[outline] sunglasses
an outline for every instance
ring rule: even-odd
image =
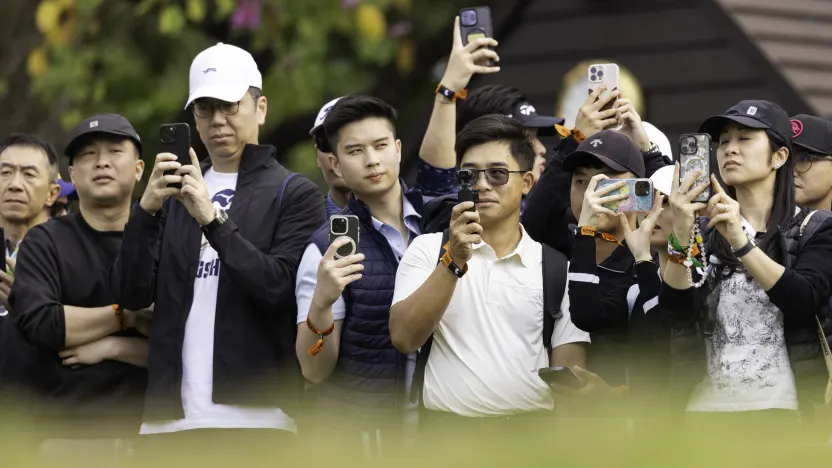
[[[473,185],[479,180],[481,172],[485,174],[486,181],[493,186],[501,186],[507,184],[511,174],[523,174],[528,171],[511,171],[505,168],[497,167],[496,168],[478,169],[467,168],[461,169],[457,172],[457,178],[460,184],[465,185]]]

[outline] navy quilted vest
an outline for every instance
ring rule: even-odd
[[[375,426],[378,420],[392,422],[390,416],[396,413],[406,402],[405,376],[406,358],[392,344],[389,331],[389,314],[393,296],[398,260],[384,236],[374,228],[368,208],[353,196],[340,214],[354,214],[360,219],[359,250],[365,255],[363,275],[361,279],[347,287],[343,294],[346,304],[346,315],[341,333],[339,357],[332,375],[320,385],[318,392],[318,408],[341,420],[356,424],[366,423]],[[328,223],[314,234],[311,240],[323,253],[328,247]],[[422,214],[423,202],[421,193],[416,190],[405,191],[405,195],[418,213]]]

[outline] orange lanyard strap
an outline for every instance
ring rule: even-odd
[[[320,337],[315,344],[308,351],[311,356],[316,356],[322,350],[324,343],[323,337],[331,334],[334,330],[334,321],[330,326],[330,327],[323,331],[319,331],[311,322],[307,316],[306,323],[307,327],[314,333]]]
[[[122,331],[126,330],[126,327],[124,311],[119,305],[113,303],[112,308],[118,324],[118,331]]]
[[[597,231],[597,229],[593,227],[585,226],[581,226],[579,229],[579,234],[585,236],[597,238],[603,240],[607,242],[618,244],[620,246],[624,245],[613,236],[607,233]]]

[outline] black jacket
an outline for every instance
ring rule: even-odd
[[[784,336],[797,389],[800,408],[804,415],[811,416],[811,406],[821,402],[828,376],[820,346],[817,320],[821,321],[827,341],[832,341],[832,316],[830,312],[830,292],[832,288],[832,264],[828,261],[832,254],[832,221],[825,215],[814,215],[813,220],[819,222],[810,238],[801,239],[800,226],[810,210],[804,208],[785,226],[781,227],[781,241],[786,247],[788,260],[784,274],[766,293],[769,299],[783,314]],[[666,285],[662,289],[659,301],[674,326],[672,374],[675,401],[678,409],[683,409],[693,388],[707,371],[705,341],[712,332],[716,321],[719,290],[715,289],[717,281],[713,277],[700,289],[677,290]],[[732,274],[747,274],[744,269]]]
[[[528,197],[523,218],[523,226],[532,238],[565,253],[571,259],[569,288],[571,319],[577,327],[590,333],[592,341],[588,355],[588,367],[614,385],[624,384],[627,365],[626,346],[630,328],[627,295],[630,288],[638,282],[635,275],[634,259],[628,248],[620,246],[600,265],[596,265],[595,254],[595,239],[575,235],[575,228],[569,224],[575,221],[571,211],[570,194],[573,175],[561,167],[564,159],[578,148],[578,143],[571,136],[562,140],[554,150],[554,155]],[[670,162],[663,155],[655,150],[644,153],[647,177]],[[598,283],[585,283],[575,279],[586,278],[585,274],[596,278]]]
[[[286,410],[297,402],[303,383],[295,353],[296,311],[294,288],[298,264],[309,237],[325,220],[324,199],[317,186],[303,176],[297,175],[283,185],[291,173],[276,161],[274,146],[248,145],[242,156],[234,200],[225,223],[205,233],[206,239],[217,252],[221,263],[215,321],[213,403],[276,406]],[[177,419],[183,417],[181,396],[182,350],[186,322],[193,299],[194,281],[198,266],[202,231],[179,201],[169,199],[154,217],[136,205],[126,226],[121,252],[112,269],[112,283],[117,301],[124,308],[134,310],[156,303],[149,347],[149,371],[145,418],[151,420]],[[204,173],[211,165],[207,159],[201,166]]]
[[[576,222],[571,210],[570,197],[572,173],[563,169],[562,164],[566,157],[577,149],[579,143],[571,136],[561,140],[554,149],[554,153],[546,168],[528,196],[522,218],[522,223],[528,234],[536,241],[550,246],[571,258],[574,238],[574,230],[570,225]],[[672,164],[670,160],[657,151],[644,152],[646,176],[650,177],[655,171],[666,165]]]

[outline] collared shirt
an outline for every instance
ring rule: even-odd
[[[333,201],[332,197],[331,192],[328,192],[325,201],[326,212],[328,218],[334,215],[339,213],[342,209]]]
[[[309,312],[317,281],[317,274],[322,255],[316,244],[310,244],[306,248],[298,268],[296,290],[297,310],[297,324],[305,322]],[[404,254],[408,244],[420,234],[420,222],[421,216],[405,196],[402,196],[403,203],[402,210],[404,223],[408,231],[407,240],[393,227],[373,217],[372,218],[373,227],[384,236],[398,261]],[[333,320],[344,320],[346,313],[346,304],[342,294],[332,306]],[[408,356],[406,375],[406,389],[410,387],[415,366],[415,353]]]
[[[433,344],[425,372],[424,401],[428,409],[449,412],[468,417],[500,416],[553,408],[553,399],[548,387],[537,375],[537,370],[550,365],[543,339],[543,298],[542,245],[533,240],[520,225],[521,239],[514,251],[500,259],[486,243],[476,244],[466,275],[458,281],[451,300],[435,331]],[[404,300],[422,286],[436,268],[442,233],[422,235],[412,243],[402,259],[397,273],[393,304]],[[553,348],[569,343],[590,341],[589,334],[578,329],[571,322],[569,310],[569,295],[565,292],[561,306],[562,318],[556,321],[551,343]]]

